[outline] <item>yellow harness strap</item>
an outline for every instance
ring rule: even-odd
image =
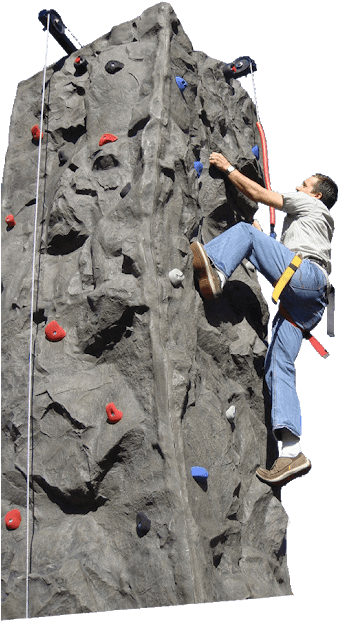
[[[302,257],[295,255],[291,262],[279,279],[275,284],[275,287],[272,295],[272,299],[275,304],[277,304],[279,298],[282,292],[285,287],[289,282],[297,269],[300,265],[302,261]]]

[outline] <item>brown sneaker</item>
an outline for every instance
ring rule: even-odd
[[[193,265],[199,284],[200,294],[206,299],[212,299],[218,297],[222,292],[221,282],[216,270],[212,266],[209,258],[203,246],[200,242],[193,242],[190,246],[193,253]]]
[[[311,468],[311,462],[305,457],[303,453],[299,453],[295,458],[287,457],[281,457],[277,459],[270,470],[267,470],[259,467],[256,472],[257,477],[262,481],[269,484],[280,486],[284,485],[293,479],[308,473]]]

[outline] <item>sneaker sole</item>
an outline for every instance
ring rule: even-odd
[[[213,299],[219,296],[222,292],[218,281],[218,277],[214,274],[207,255],[201,243],[199,242],[193,242],[190,246],[193,253],[193,266],[199,282],[199,287],[201,295],[206,299]]]
[[[256,472],[257,477],[263,482],[271,485],[275,485],[280,487],[286,484],[290,481],[294,479],[302,476],[308,473],[312,467],[311,463],[308,459],[306,464],[304,464],[292,470],[292,472],[285,472],[278,477],[271,479],[267,479],[261,476]]]

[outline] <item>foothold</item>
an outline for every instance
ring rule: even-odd
[[[234,421],[236,412],[236,408],[233,404],[226,412],[226,416],[229,421],[232,422]]]
[[[195,479],[198,481],[206,481],[207,477],[208,479],[208,472],[205,468],[197,466],[191,468],[191,473],[194,479]]]
[[[198,178],[199,178],[203,170],[203,164],[199,161],[195,161],[194,163],[194,167],[197,173]]]
[[[117,409],[114,403],[108,403],[106,407],[106,411],[108,419],[108,421],[112,423],[116,423],[120,421],[123,417],[123,413]]]
[[[6,216],[5,221],[9,228],[13,228],[16,224],[14,217],[12,214],[10,214]]]
[[[104,144],[117,141],[118,139],[117,137],[111,134],[107,133],[108,134],[103,134],[99,142],[99,146],[103,146]]]
[[[21,521],[21,515],[19,510],[17,509],[13,509],[6,514],[5,519],[6,526],[9,530],[13,530],[17,529],[20,525]]]
[[[66,333],[62,327],[54,320],[53,319],[45,328],[45,335],[47,339],[48,340],[54,342],[61,341],[66,335]]]
[[[88,61],[82,56],[80,56],[80,55],[76,57],[74,62],[74,66],[78,74],[83,74],[86,70],[88,65]]]
[[[186,81],[181,77],[180,76],[176,76],[176,82],[181,92],[183,92],[188,85]]]
[[[64,165],[67,161],[68,158],[63,150],[60,150],[58,153],[58,155],[60,166]]]
[[[252,152],[255,156],[258,161],[259,159],[259,149],[258,145],[254,145],[253,149],[252,147]]]
[[[142,537],[148,533],[151,527],[151,520],[142,512],[138,512],[136,517],[137,533],[139,537]]]
[[[169,272],[169,278],[174,287],[176,287],[180,285],[184,278],[184,276],[182,272],[178,269],[175,268]]]
[[[40,138],[40,133],[41,135],[41,139],[43,139],[43,132],[40,132],[39,126],[36,124],[31,128],[31,132],[33,137],[34,142],[38,142]]]
[[[111,74],[114,74],[121,70],[124,66],[124,65],[122,62],[114,60],[111,60],[106,63],[105,68],[106,71]]]
[[[131,188],[131,184],[129,181],[126,186],[121,190],[120,194],[121,198],[124,198],[129,192]]]

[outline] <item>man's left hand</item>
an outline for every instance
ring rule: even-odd
[[[230,163],[225,156],[220,153],[212,152],[209,158],[209,161],[210,165],[214,165],[220,170],[224,172],[226,171],[231,164]]]

